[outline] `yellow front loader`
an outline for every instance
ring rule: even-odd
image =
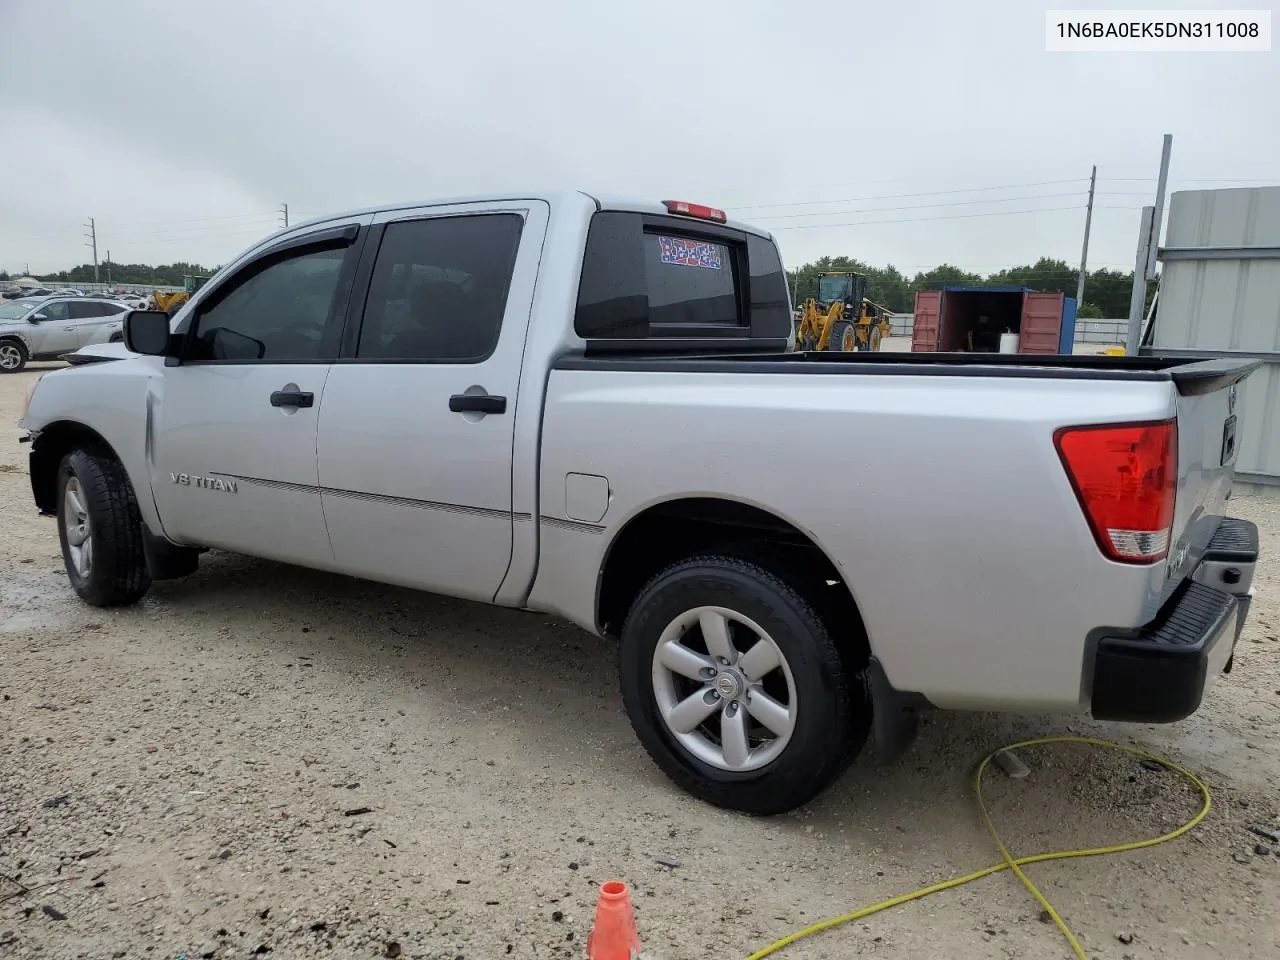
[[[889,334],[891,327],[887,319],[891,311],[865,297],[867,277],[847,272],[818,274],[818,297],[806,299],[797,330],[797,347],[807,351],[879,351],[883,337]]]

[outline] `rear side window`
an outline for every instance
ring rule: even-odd
[[[739,230],[677,218],[621,212],[601,212],[594,215],[588,233],[575,320],[575,332],[590,342],[657,346],[666,344],[677,350],[693,341],[733,339],[753,350],[784,347],[792,326],[786,278],[775,247],[769,240]]]
[[[483,361],[494,351],[499,335],[523,225],[520,215],[494,214],[441,217],[389,224],[385,229],[371,279],[356,358],[388,361],[473,363]]]
[[[111,315],[117,312],[119,308],[101,301],[83,301],[79,302],[71,302],[70,307],[72,319],[84,319],[99,318]]]

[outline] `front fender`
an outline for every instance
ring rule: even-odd
[[[157,382],[162,373],[152,357],[71,367],[44,374],[34,391],[22,425],[33,435],[32,470],[51,459],[59,461],[68,449],[91,441],[105,444],[122,464],[133,486],[142,518],[152,532],[163,535],[163,525],[153,497],[150,479],[150,411]]]
[[[0,339],[14,339],[22,343],[28,355],[32,354],[32,341],[29,333],[15,329],[9,329],[0,332]]]

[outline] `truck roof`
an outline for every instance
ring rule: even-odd
[[[338,211],[294,224],[278,233],[289,232],[308,225],[322,223],[346,217],[367,215],[390,210],[532,199],[542,200],[554,206],[561,204],[571,197],[585,197],[594,202],[599,210],[607,210],[662,215],[668,214],[662,200],[650,200],[627,195],[602,193],[583,190],[531,190],[432,198],[415,201],[398,201]],[[762,228],[731,219],[724,224],[732,228],[773,240],[772,235]]]

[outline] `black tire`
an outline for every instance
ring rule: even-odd
[[[726,555],[703,555],[676,563],[655,576],[636,597],[622,630],[620,675],[623,699],[634,731],[655,763],[681,788],[714,805],[754,815],[773,815],[793,810],[817,796],[843,772],[865,744],[871,724],[871,708],[867,685],[850,651],[840,651],[821,615],[802,593],[762,565]],[[769,634],[785,658],[795,683],[796,717],[790,739],[777,757],[760,768],[743,772],[728,770],[704,761],[684,746],[663,720],[653,684],[653,658],[663,631],[684,612],[705,606],[722,607],[749,618]]]
[[[834,324],[830,340],[828,342],[827,351],[849,352],[857,349],[857,341],[852,322],[841,320]],[[852,337],[852,343],[846,343],[846,337]]]
[[[0,374],[9,373],[16,373],[24,369],[29,359],[29,355],[23,342],[15,338],[2,338],[0,342]]]
[[[133,488],[122,465],[108,453],[94,449],[77,449],[64,456],[59,468],[57,513],[60,543],[69,580],[78,596],[92,606],[111,607],[135,603],[145,595],[152,583],[147,570],[143,539],[144,530]],[[66,489],[72,478],[78,483],[88,518],[88,531],[91,538],[91,561],[84,575],[78,570],[72,556],[68,535]]]

